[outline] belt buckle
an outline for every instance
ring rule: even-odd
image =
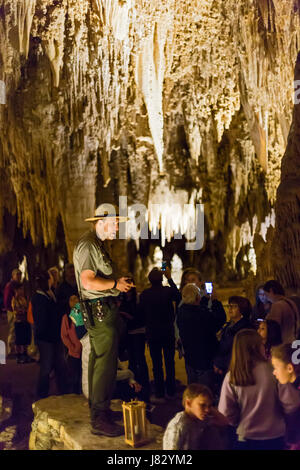
[[[103,307],[101,301],[99,300],[97,300],[95,304],[96,308],[95,309],[95,314],[98,321],[101,322],[103,321],[105,314],[103,311]]]

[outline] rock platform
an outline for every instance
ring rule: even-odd
[[[0,424],[10,418],[12,413],[12,400],[9,399],[0,395]]]
[[[29,450],[133,450],[133,448],[125,443],[124,436],[114,438],[92,435],[90,425],[90,413],[88,402],[83,395],[71,395],[52,396],[33,403],[34,418],[29,441]],[[157,425],[149,424],[150,443],[138,448],[140,450],[157,450],[162,449],[162,440],[164,429]],[[116,411],[122,411],[122,401],[113,399],[111,408]]]

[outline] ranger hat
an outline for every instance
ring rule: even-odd
[[[84,220],[87,222],[91,222],[99,220],[103,220],[109,218],[115,218],[119,220],[119,222],[124,222],[129,220],[129,217],[125,216],[120,216],[114,206],[110,204],[102,204],[95,210],[95,214],[91,217]]]

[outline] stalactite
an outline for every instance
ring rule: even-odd
[[[35,12],[36,0],[17,0],[17,19],[19,39],[19,49],[20,53],[25,55],[26,59],[28,57],[29,47],[29,39],[33,18]]]
[[[165,197],[170,200],[181,194],[180,201],[190,201],[192,191],[202,189],[209,230],[215,233],[221,232],[227,251],[224,255],[232,269],[239,253],[245,245],[252,247],[256,234],[266,241],[266,219],[274,207],[280,176],[280,163],[286,145],[291,118],[293,87],[293,66],[300,42],[300,19],[293,0],[147,0],[25,0],[0,0],[0,80],[6,81],[7,105],[0,105],[0,171],[5,173],[15,200],[13,207],[1,195],[0,214],[6,208],[17,213],[19,223],[35,242],[54,243],[57,219],[61,215],[70,254],[75,240],[83,227],[86,214],[92,213],[99,196],[96,191],[99,180],[110,192],[115,182],[119,192],[126,191],[134,198],[150,207],[157,198],[160,173],[164,172]],[[162,223],[167,240],[175,230],[163,210],[154,224]],[[123,162],[114,167],[114,151]],[[259,193],[257,204],[253,204],[254,193]],[[114,168],[122,168],[122,178]],[[249,251],[254,266],[254,254]]]

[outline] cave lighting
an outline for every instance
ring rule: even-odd
[[[180,284],[183,268],[183,264],[181,258],[176,254],[175,253],[171,261],[171,266],[172,278],[175,283],[179,288]]]
[[[27,281],[28,279],[27,263],[27,259],[26,256],[24,256],[22,262],[19,264],[18,269],[21,271],[22,275],[22,280],[26,279]]]
[[[145,223],[151,233],[151,238],[158,239],[160,229],[161,246],[164,247],[166,240],[169,242],[173,239],[181,239],[184,235],[187,240],[193,240],[195,237],[197,218],[197,204],[202,195],[202,190],[198,191],[194,190],[189,198],[186,191],[180,190],[177,191],[164,188],[161,192],[159,190],[151,196],[148,208],[142,205],[128,206],[128,216],[130,217],[127,228],[127,237],[136,240],[137,246],[139,246],[138,238],[148,238],[148,230],[145,230]]]

